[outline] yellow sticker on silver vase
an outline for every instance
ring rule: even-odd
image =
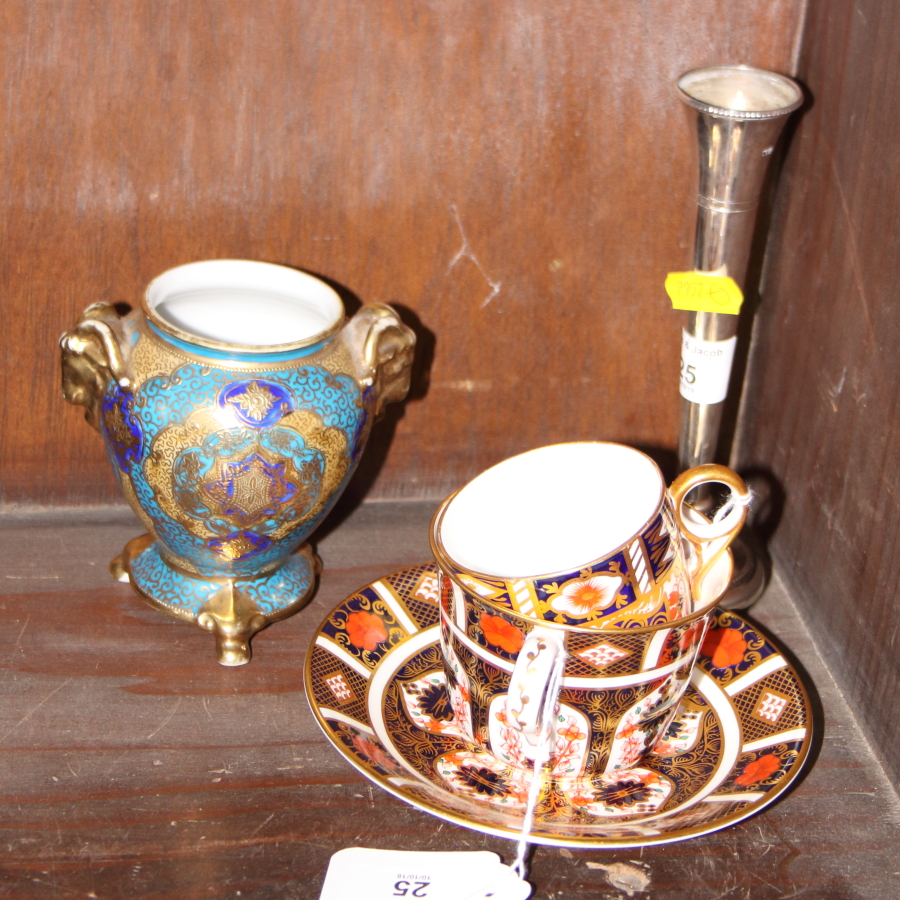
[[[723,401],[727,395],[729,381],[737,338],[735,336],[723,341],[708,341],[697,338],[683,330],[680,382],[680,395],[690,401],[701,404],[715,404]]]
[[[665,289],[672,302],[674,309],[702,312],[730,314],[738,314],[743,301],[743,293],[733,278],[723,275],[692,271],[694,272],[674,272],[667,275],[665,283]]]

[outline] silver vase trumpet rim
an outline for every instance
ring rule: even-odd
[[[681,101],[699,112],[722,118],[753,120],[772,119],[788,115],[801,106],[804,99],[803,93],[797,82],[787,76],[746,65],[717,65],[693,69],[681,75],[675,83]]]

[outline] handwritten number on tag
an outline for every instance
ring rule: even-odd
[[[398,896],[403,897],[408,896],[418,898],[424,898],[428,897],[427,890],[429,882],[418,881],[410,883],[404,880],[398,880],[394,886],[394,896]]]
[[[674,272],[667,275],[665,287],[675,309],[728,314],[738,314],[743,300],[742,292],[734,280],[730,277],[698,272]]]

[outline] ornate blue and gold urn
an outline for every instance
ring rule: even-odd
[[[249,638],[259,629],[300,609],[311,597],[320,564],[306,541],[337,500],[356,468],[372,425],[387,403],[404,399],[408,389],[415,337],[389,306],[366,305],[348,322],[339,296],[319,279],[286,267],[239,260],[215,260],[180,266],[161,275],[148,287],[140,309],[121,318],[110,304],[93,304],[61,339],[64,396],[69,402],[86,407],[86,420],[100,432],[127,501],[149,532],[129,542],[110,570],[152,605],[215,633],[219,663],[241,666],[250,660]]]

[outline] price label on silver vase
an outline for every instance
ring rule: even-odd
[[[726,397],[737,338],[733,337],[723,341],[708,341],[699,339],[683,331],[680,383],[680,394],[687,400],[701,404],[714,404],[723,401]]]

